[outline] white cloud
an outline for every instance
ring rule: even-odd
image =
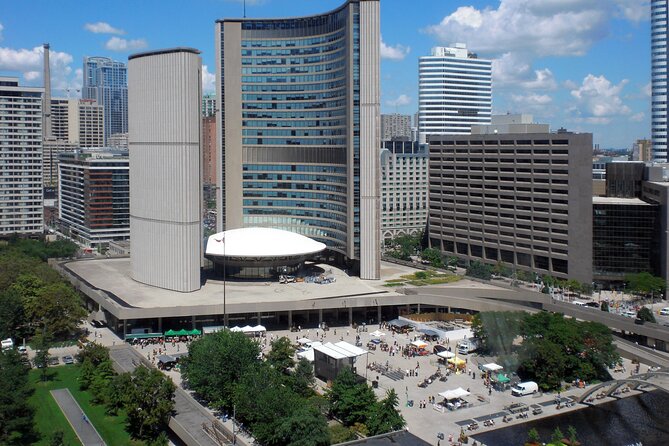
[[[208,72],[208,65],[202,65],[202,89],[203,93],[211,93],[215,91],[215,74]]]
[[[645,113],[644,112],[640,112],[635,114],[630,117],[630,120],[634,122],[639,122],[643,121],[645,117]]]
[[[386,105],[392,107],[405,106],[410,104],[411,102],[411,98],[405,94],[400,94],[396,99],[388,100],[386,101]]]
[[[528,108],[548,105],[552,102],[552,98],[548,95],[544,94],[540,95],[535,93],[525,95],[521,95],[511,94],[511,100],[521,106]]]
[[[455,12],[443,18],[440,23],[427,27],[424,31],[434,36],[443,44],[449,44],[453,42],[467,42],[470,49],[475,52],[492,54],[515,53],[521,52],[535,56],[553,56],[584,55],[593,44],[607,36],[610,31],[609,25],[611,17],[623,17],[630,20],[636,20],[643,15],[634,11],[634,0],[502,0],[497,8],[476,9],[470,6],[459,7]]]
[[[43,47],[39,46],[31,49],[17,49],[4,47],[0,47],[0,70],[7,71],[12,71],[21,73],[25,80],[33,85],[42,85],[43,59]],[[73,71],[70,65],[73,63],[73,57],[68,53],[50,50],[50,61],[51,83],[53,92],[63,91],[68,88],[72,87],[77,80],[72,78]]]
[[[98,22],[94,23],[86,23],[83,28],[93,33],[100,34],[115,34],[122,35],[126,32],[122,29],[116,28],[105,22]]]
[[[614,0],[614,2],[617,6],[619,15],[633,22],[637,22],[650,19],[650,2],[645,0]]]
[[[631,109],[624,104],[620,96],[624,87],[629,82],[626,78],[616,85],[612,84],[605,76],[595,76],[589,73],[584,79],[581,86],[571,91],[571,95],[576,101],[576,106],[573,111],[586,122],[594,124],[606,124],[610,122],[612,117],[627,115],[631,114]]]
[[[146,48],[148,45],[145,39],[133,39],[133,40],[116,37],[111,37],[105,44],[105,48],[112,51],[120,52],[124,52],[136,50]]]
[[[528,89],[536,89],[553,90],[557,88],[557,83],[552,72],[547,68],[536,70],[532,70],[529,62],[519,54],[505,53],[500,58],[494,59],[492,67],[494,83],[495,86],[519,86]]]
[[[400,61],[404,59],[410,52],[410,48],[400,44],[394,46],[390,46],[385,43],[381,37],[380,50],[381,58],[385,59],[389,59],[395,61]]]

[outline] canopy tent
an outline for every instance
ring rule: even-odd
[[[205,335],[208,334],[212,334],[220,331],[225,329],[225,327],[223,326],[206,326],[208,327],[203,327],[203,329],[202,330]]]
[[[495,380],[500,383],[506,383],[510,382],[510,377],[509,379],[506,375],[499,373],[498,375],[497,373]]]
[[[448,363],[453,364],[457,366],[460,366],[465,364],[465,361],[459,358],[455,357],[448,359]]]
[[[419,329],[418,331],[428,336],[432,336],[436,337],[440,336],[438,332],[434,330],[428,329],[422,328],[424,329]]]
[[[140,339],[160,338],[164,337],[162,333],[139,333],[137,334],[131,334],[125,335],[124,340]]]
[[[175,333],[176,336],[187,336],[191,333],[183,328]]]
[[[200,335],[203,333],[198,329],[193,329],[188,332],[188,334],[193,336]]]
[[[252,333],[254,331],[252,326],[247,325],[243,327],[242,326],[241,331],[244,333]]]
[[[231,330],[229,331],[234,332],[242,332],[242,328],[239,327],[239,326],[235,326],[229,329]]]
[[[370,340],[371,343],[379,345],[382,341],[380,339],[374,339]]]
[[[437,352],[437,356],[448,359],[450,358],[454,358],[456,354],[450,351],[442,351],[438,353]]]
[[[303,345],[312,343],[313,341],[307,338],[303,338],[305,337],[298,339],[297,342],[298,344]]]
[[[253,327],[253,332],[265,332],[267,328],[261,325],[257,325]]]
[[[178,359],[173,356],[169,355],[159,355],[157,358],[159,363],[163,363],[164,364],[176,362],[177,360]]]
[[[483,371],[494,372],[503,369],[503,367],[495,363],[489,363],[481,366],[481,368]]]
[[[426,342],[418,340],[411,342],[411,345],[417,348],[422,349],[428,346],[428,345]]]
[[[176,336],[177,334],[178,333],[174,330],[171,329],[166,332],[165,331],[165,336]]]
[[[387,335],[379,330],[377,330],[375,331],[370,333],[370,336],[373,337],[379,338],[380,337],[386,336]]]
[[[452,390],[451,390],[439,393],[439,395],[443,397],[444,399],[449,400],[455,399],[470,395],[470,392],[469,392],[465,390],[460,387],[457,388]]]
[[[310,348],[306,350],[297,352],[298,361],[300,359],[306,359],[311,362],[314,362],[314,351],[313,347],[322,345],[323,344],[319,341],[314,341],[311,345],[312,348]]]
[[[412,324],[410,322],[398,319],[394,319],[388,322],[389,327],[390,326],[399,327],[405,327],[412,326]]]

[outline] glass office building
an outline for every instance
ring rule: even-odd
[[[96,100],[98,104],[103,105],[104,141],[105,145],[110,136],[116,134],[123,134],[128,132],[128,102],[127,79],[127,69],[126,64],[104,57],[85,57],[83,64],[83,79],[82,98]]]
[[[669,0],[651,0],[651,39],[652,61],[652,153],[653,161],[662,162],[667,162],[667,37],[667,28],[669,21]]]
[[[379,277],[379,169],[378,158],[379,136],[379,57],[380,45],[378,0],[350,0],[337,9],[322,15],[285,19],[225,19],[217,22],[217,103],[223,105],[218,114],[218,145],[217,177],[221,184],[217,195],[219,231],[244,227],[267,227],[292,231],[325,243],[336,258],[358,270],[362,278],[375,279]]]

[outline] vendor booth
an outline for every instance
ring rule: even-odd
[[[463,398],[471,394],[470,392],[459,387],[455,389],[439,393],[440,396],[444,398],[444,402],[442,404],[450,410],[456,410],[468,407],[470,407],[470,403],[463,399]]]
[[[358,357],[368,354],[368,351],[343,341],[334,344],[329,342],[321,345],[314,345],[313,349],[314,353],[314,375],[326,381],[335,379],[341,370],[346,367],[350,367],[356,374],[356,364]]]
[[[462,359],[455,357],[447,359],[447,363],[449,364],[449,368],[452,368],[456,370],[456,371],[460,370],[460,371],[464,370],[466,365],[466,361]]]

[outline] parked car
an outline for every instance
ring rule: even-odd
[[[26,346],[21,345],[17,347],[17,350],[20,354],[25,355],[27,354],[27,350]]]
[[[436,354],[441,353],[439,352],[447,351],[448,349],[448,348],[442,345],[434,345],[433,349],[433,353]]]
[[[596,302],[591,301],[591,302],[584,303],[586,307],[595,308],[600,308],[600,304]]]
[[[49,357],[48,362],[49,365],[54,366],[61,364],[58,357],[52,356],[53,357]]]
[[[74,364],[74,360],[73,356],[69,355],[66,355],[62,357],[62,359],[64,364]]]
[[[661,309],[659,314],[665,316],[669,316],[669,307],[666,307]]]
[[[621,313],[623,316],[632,318],[636,318],[637,314],[638,313],[632,310],[626,310]]]

